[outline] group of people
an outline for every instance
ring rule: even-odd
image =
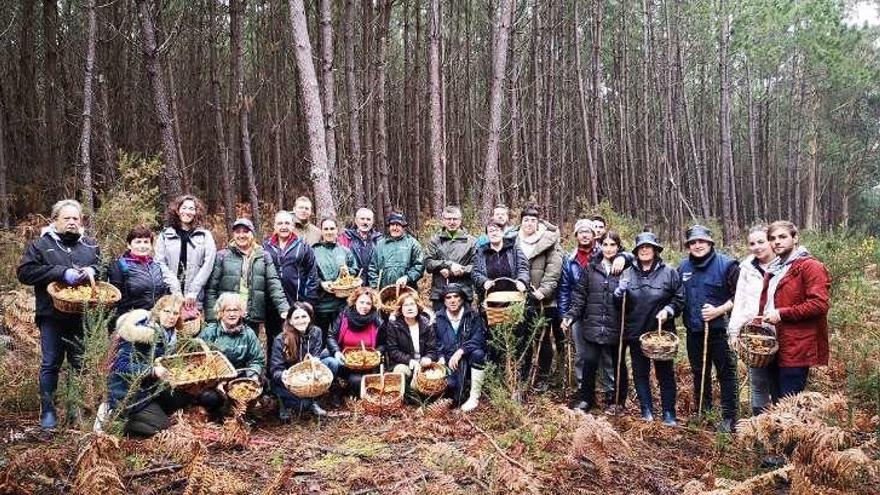
[[[508,207],[497,205],[479,238],[462,228],[462,210],[452,205],[442,210],[442,229],[423,246],[408,232],[406,215],[395,212],[386,217],[386,233],[374,229],[374,212],[364,207],[355,212],[354,226],[342,230],[334,217],[312,224],[311,200],[299,197],[292,210],[275,214],[272,234],[259,243],[251,220],[242,217],[232,222],[230,243],[220,251],[204,225],[205,207],[198,198],[186,194],[169,203],[163,228],[156,237],[148,227],[135,226],[129,234],[127,251],[102,270],[97,242],[83,234],[81,205],[72,199],[54,204],[50,224],[28,248],[17,271],[20,282],[34,286],[43,355],[40,370],[41,426],[48,429],[56,426],[54,396],[64,356],[77,368],[82,352],[75,344],[83,333],[81,316],[55,311],[46,287],[53,281],[75,286],[106,272],[109,281],[120,290],[109,381],[108,408],[123,408],[128,432],[147,436],[166,427],[171,410],[196,402],[218,416],[228,404],[223,386],[190,396],[160,386],[169,373],[154,360],[175,352],[184,322],[202,316],[206,323],[197,336],[226,355],[241,375],[260,380],[279,401],[279,418],[289,420],[294,412],[328,413],[314,400],[295,396],[282,382],[283,372],[311,354],[327,366],[349,394],[358,394],[363,372],[347,368],[345,349],[367,347],[380,351],[387,367],[408,377],[434,362],[448,367],[447,393],[466,412],[478,407],[486,364],[494,358],[488,344],[492,330],[478,304],[501,278],[526,295],[526,321],[518,327],[520,352],[538,351],[535,390],[544,390],[551,381],[554,356],[573,340],[579,395],[575,407],[588,411],[597,405],[595,390],[598,377],[608,413],[623,409],[629,378],[624,351],[629,348],[632,376],[644,420],[653,420],[654,411],[649,378],[652,360],[642,352],[638,337],[659,327],[674,333],[677,316],[686,328],[687,353],[694,375],[694,396],[704,409],[712,408],[711,369],[714,364],[721,388],[722,430],[732,431],[737,417],[736,335],[744,325],[757,323],[774,329],[781,349],[771,367],[750,369],[754,413],[781,397],[805,389],[809,367],[828,363],[827,311],[830,280],[823,265],[798,244],[797,227],[786,221],[752,229],[748,239],[751,256],[740,263],[715,250],[712,232],[700,225],[691,226],[684,239],[689,255],[676,270],[662,261],[663,246],[653,232],[639,233],[631,253],[601,216],[575,222],[576,248],[565,254],[561,247],[561,231],[532,206],[523,208],[519,225],[512,225]],[[676,425],[676,385],[672,361],[652,361],[660,390],[663,422]],[[344,270],[362,278],[362,284],[345,299],[334,294],[333,283]],[[391,286],[400,289],[393,314],[380,313],[379,289]],[[414,290],[426,271],[431,274],[430,305],[425,308]],[[528,339],[526,329],[537,317],[547,322],[547,331]],[[528,374],[532,357],[525,357],[522,374]]]

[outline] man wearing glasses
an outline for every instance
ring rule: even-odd
[[[475,253],[475,238],[465,230],[461,228],[462,218],[461,210],[456,206],[446,206],[442,213],[442,221],[444,228],[429,240],[425,262],[426,269],[432,276],[432,285],[430,295],[434,312],[441,312],[444,308],[444,303],[442,295],[446,287],[452,284],[460,285],[467,303],[473,299],[473,285],[470,275],[472,270]]]

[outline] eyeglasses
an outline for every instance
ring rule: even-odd
[[[170,309],[166,308],[161,310],[161,313],[166,314],[179,315],[180,313],[181,312]]]

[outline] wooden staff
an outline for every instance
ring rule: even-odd
[[[616,365],[615,386],[615,408],[619,407],[620,403],[620,377],[623,355],[623,342],[624,328],[626,305],[626,292],[624,292],[622,301],[621,318],[617,367]]]
[[[700,389],[698,411],[698,417],[702,417],[703,401],[705,394],[704,388],[705,386],[706,369],[707,361],[708,340],[709,326],[708,321],[704,321],[704,337],[703,342],[702,365],[700,383]]]

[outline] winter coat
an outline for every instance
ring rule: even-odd
[[[619,282],[628,284],[625,294],[626,299],[625,334],[626,339],[636,339],[646,332],[657,330],[657,322],[656,315],[662,308],[667,311],[668,317],[663,326],[664,330],[675,333],[674,317],[681,314],[684,304],[684,289],[677,271],[667,265],[658,257],[648,271],[641,270],[641,265],[637,262],[622,273]],[[619,289],[615,294],[615,299],[620,300],[624,293]]]
[[[226,330],[220,322],[214,322],[205,327],[197,336],[217,350],[223,353],[237,371],[246,370],[245,375],[255,377],[261,375],[266,365],[265,357],[261,345],[255,332],[247,324],[240,323],[237,331],[230,332]]]
[[[486,281],[504,277],[520,281],[528,288],[530,281],[529,263],[521,249],[516,244],[514,238],[503,238],[501,250],[497,251],[493,250],[489,244],[477,249],[472,273],[472,277],[476,290],[482,299],[484,292],[483,288]],[[492,261],[502,261],[498,258],[503,259],[504,263],[499,263],[506,269],[501,273],[494,273],[487,268],[498,264]]]
[[[146,407],[151,399],[161,392],[162,384],[153,374],[153,366],[155,359],[172,352],[171,343],[164,329],[150,322],[143,325],[132,325],[121,328],[115,335],[114,346],[108,377],[108,402],[111,409],[115,408],[125,400],[134,381],[140,379],[138,390],[132,394],[125,403],[127,414],[135,413]]]
[[[338,241],[339,244],[350,249],[356,257],[359,266],[361,270],[361,276],[364,281],[365,286],[369,286],[369,265],[372,258],[372,254],[378,241],[383,236],[380,232],[373,230],[370,231],[366,239],[361,238],[356,228],[348,228],[340,234]]]
[[[264,252],[260,246],[256,245],[250,258],[251,265],[246,282],[248,293],[245,319],[252,322],[261,322],[265,320],[267,297],[271,299],[280,316],[289,310],[289,305],[270,254]],[[224,292],[240,293],[242,270],[245,257],[238,247],[232,245],[219,252],[216,258],[206,294],[206,320],[215,321],[219,317],[214,312],[214,306],[220,294]]]
[[[271,256],[275,269],[278,274],[288,302],[305,301],[314,304],[317,298],[318,278],[314,252],[310,245],[305,243],[300,237],[293,237],[282,250],[277,243],[277,238],[273,236],[264,240],[262,244],[263,250]]]
[[[34,286],[37,317],[53,317],[63,319],[73,319],[75,315],[57,312],[47,291],[47,286],[52,282],[63,282],[64,272],[69,268],[80,267],[91,267],[97,276],[99,274],[100,252],[95,240],[81,235],[77,241],[70,244],[65,244],[51,226],[43,229],[40,237],[30,243],[24,252],[21,262],[17,268],[17,279],[22,284]]]
[[[564,314],[564,318],[569,318],[573,321],[581,321],[581,331],[584,338],[589,342],[600,344],[610,344],[615,343],[619,340],[621,319],[620,310],[613,295],[618,285],[619,277],[606,272],[602,262],[603,257],[595,257],[585,269],[578,280],[577,285],[572,292],[570,309]]]
[[[299,335],[300,339],[298,356],[291,362],[284,351],[284,331],[275,337],[272,343],[272,357],[269,366],[270,376],[276,381],[281,382],[281,376],[283,372],[292,366],[301,362],[305,359],[306,354],[310,354],[317,359],[322,351],[322,336],[321,329],[311,324],[306,333]]]
[[[584,270],[576,260],[577,251],[577,247],[573,250],[564,256],[560,289],[558,298],[559,314],[564,316],[571,308],[573,291],[577,288],[579,279]],[[591,263],[595,261],[601,263],[603,256],[600,246],[596,245],[592,251],[590,258]],[[625,252],[620,252],[615,256],[615,260],[619,257],[623,258],[624,262],[624,268],[630,266],[634,258],[631,253]]]
[[[777,357],[779,367],[805,367],[828,364],[829,354],[829,340],[827,324],[827,316],[830,306],[829,290],[831,283],[830,276],[824,264],[806,253],[790,262],[791,266],[778,283],[774,297],[774,306],[779,312],[781,321],[775,324],[779,346]],[[764,308],[770,276],[766,276],[761,297],[760,307]]]
[[[304,240],[307,245],[312,246],[321,241],[322,237],[321,230],[316,225],[309,222],[305,222],[295,221],[293,231],[297,237]]]
[[[399,364],[408,364],[416,356],[413,343],[408,325],[401,316],[396,319],[385,322],[386,350],[388,358],[388,367],[392,368]],[[417,317],[419,329],[419,357],[427,357],[434,361],[438,359],[438,353],[437,342],[433,327],[425,317]]]
[[[395,283],[397,279],[403,276],[407,276],[407,285],[416,289],[418,282],[424,274],[424,263],[422,247],[416,239],[405,232],[402,236],[395,238],[388,236],[381,238],[377,243],[369,265],[369,286],[380,289]]]
[[[128,252],[109,266],[109,282],[120,290],[122,297],[116,306],[116,312],[120,315],[134,309],[143,309],[150,310],[161,296],[170,293],[166,280],[165,273],[160,264],[151,259],[145,261],[134,259]]]
[[[365,346],[369,347],[373,347],[383,353],[385,348],[385,326],[377,310],[373,310],[370,316],[370,320],[368,324],[360,328],[355,328],[351,323],[347,314],[350,307],[343,310],[331,326],[330,330],[327,337],[327,349],[332,354],[343,351],[340,340],[340,335],[343,327],[347,327],[348,331],[358,334],[364,333],[362,340]],[[371,335],[375,335],[375,345],[371,346],[369,341]],[[350,311],[355,311],[352,307]]]
[[[559,245],[560,233],[557,227],[546,222],[540,222],[538,230],[538,239],[532,252],[524,248],[525,242],[519,232],[517,239],[517,243],[526,255],[529,262],[530,278],[530,285],[540,291],[544,296],[541,302],[544,306],[556,307],[557,303],[556,299],[561,277],[563,259],[561,249]],[[531,291],[528,291],[530,301],[534,302]]]
[[[425,265],[426,271],[432,274],[432,285],[430,293],[430,300],[438,300],[442,298],[444,288],[451,283],[459,284],[464,291],[468,300],[473,300],[473,289],[471,275],[475,253],[475,240],[470,234],[463,230],[458,231],[454,239],[447,230],[443,229],[440,233],[431,238],[428,244],[425,259]],[[464,268],[464,273],[460,277],[450,274],[448,278],[443,278],[440,272],[444,268],[449,269],[453,263],[457,263]]]
[[[517,227],[515,226],[509,225],[504,228],[503,235],[504,238],[509,238],[515,240],[517,233]],[[490,244],[487,234],[483,233],[476,239],[475,244],[478,249],[482,247],[486,246]]]
[[[728,338],[735,338],[744,326],[753,320],[755,316],[762,313],[759,305],[764,283],[764,270],[760,268],[757,260],[753,255],[749,255],[741,262],[733,308],[728,323]]]
[[[313,247],[315,254],[317,269],[318,282],[332,282],[338,278],[341,266],[346,266],[350,275],[357,276],[360,269],[357,259],[351,250],[337,243],[330,243],[320,242]],[[318,298],[315,308],[315,313],[337,313],[346,305],[346,300],[324,290],[320,283],[317,290]]]
[[[457,333],[454,329],[445,310],[438,312],[435,317],[434,328],[438,350],[438,355],[448,362],[452,355],[460,349],[463,351],[462,359],[467,359],[473,352],[478,350],[486,352],[487,348],[487,340],[485,323],[478,313],[466,305],[463,308],[463,314]]]
[[[183,285],[178,277],[178,266],[180,261],[181,247],[181,240],[173,227],[167,227],[158,235],[155,246],[155,260],[163,267],[167,285],[172,293],[195,297],[199,301],[204,301],[204,292],[212,270],[217,250],[214,238],[210,231],[202,228],[198,228],[192,231],[187,249],[187,257]]]
[[[718,252],[713,248],[705,258],[696,262],[691,256],[687,257],[683,260],[678,269],[685,292],[685,303],[683,313],[683,323],[689,332],[702,332],[704,328],[704,323],[701,312],[704,304],[709,304],[716,307],[724,304],[734,298],[739,270],[739,263]],[[708,322],[711,331],[726,331],[727,323],[727,315],[722,315]]]

